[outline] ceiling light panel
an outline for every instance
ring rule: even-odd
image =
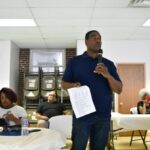
[[[27,26],[31,27],[32,26],[36,26],[36,24],[33,19],[0,19],[0,27],[29,27]]]

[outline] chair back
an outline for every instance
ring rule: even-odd
[[[55,89],[55,77],[53,76],[44,76],[42,79],[42,90],[50,91]]]
[[[39,95],[39,79],[38,75],[27,75],[26,77],[25,75],[24,82],[24,95],[27,99],[31,100],[35,100],[38,99]]]
[[[49,94],[52,90],[55,90],[55,77],[53,76],[44,76],[42,77],[41,90],[41,95],[43,99],[47,99]]]
[[[56,85],[58,90],[61,90],[61,86],[62,76],[60,75],[61,76],[57,76],[57,84]]]
[[[39,86],[39,80],[38,76],[27,76],[25,77],[24,86],[25,84],[24,89],[26,90],[28,90],[31,91],[29,90],[34,91],[38,90]]]
[[[69,100],[69,95],[67,90],[62,89],[61,85],[62,77],[64,76],[61,75],[57,77],[57,82],[56,86],[57,88],[57,92],[56,90],[58,98],[62,100],[61,101],[63,104],[63,100]]]
[[[71,137],[72,127],[72,115],[58,115],[60,116],[55,116],[50,118],[49,120],[49,124],[50,124],[49,128],[52,129],[59,131],[61,133],[67,137],[65,138],[69,138]]]
[[[57,90],[57,96],[59,97],[63,97],[63,99],[69,99],[69,95],[67,90],[61,89],[62,90]]]

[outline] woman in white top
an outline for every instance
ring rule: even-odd
[[[17,101],[17,96],[16,94],[12,89],[8,88],[2,88],[0,91],[0,118],[4,118],[6,121],[8,125],[20,125],[21,123],[21,118],[25,116],[27,116],[27,114],[24,108],[15,104]]]

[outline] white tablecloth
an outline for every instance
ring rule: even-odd
[[[49,129],[41,129],[41,131],[37,132],[30,133],[28,136],[0,136],[0,150],[59,150],[63,147],[65,146],[66,142],[66,138],[57,131]]]
[[[118,127],[131,130],[150,130],[150,114],[123,114],[112,112],[112,116],[111,119],[115,122]]]

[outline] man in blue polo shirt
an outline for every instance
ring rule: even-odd
[[[115,92],[120,94],[122,90],[122,83],[116,70],[116,68],[113,62],[103,57],[102,58],[102,63],[98,63],[99,55],[99,51],[101,48],[101,36],[99,32],[95,30],[93,30],[86,33],[85,38],[85,43],[87,47],[87,51],[80,55],[72,58],[68,64],[65,71],[62,82],[62,88],[67,89],[74,87],[78,87],[83,85],[87,85],[90,89],[92,96],[93,101],[96,108],[96,112],[87,115],[77,119],[74,114],[73,117],[72,142],[73,142],[72,146],[72,150],[85,150],[89,138],[90,142],[90,150],[104,150],[107,143],[108,135],[110,128],[110,123],[112,103],[112,98],[113,100],[112,93]]]

